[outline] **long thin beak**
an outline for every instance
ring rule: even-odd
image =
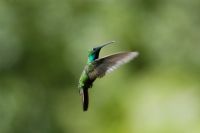
[[[95,48],[100,49],[106,46],[115,42],[116,41],[110,41],[112,42],[108,42],[100,46],[99,46]]]

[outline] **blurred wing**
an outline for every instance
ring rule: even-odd
[[[119,53],[107,56],[103,58],[98,59],[93,62],[94,68],[90,73],[89,71],[89,77],[92,79],[96,79],[98,77],[102,77],[107,73],[109,73],[116,69],[120,66],[128,62],[138,56],[138,52],[121,52],[123,53]]]

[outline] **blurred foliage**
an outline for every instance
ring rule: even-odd
[[[200,1],[196,0],[126,0],[122,1],[118,0],[109,0],[105,1],[101,0],[41,0],[0,0],[0,119],[0,133],[7,133],[108,133],[180,133],[196,133],[200,132],[200,91],[200,85],[199,81],[200,77],[200,18],[199,14],[200,10]],[[92,47],[114,39],[117,43],[102,50],[101,56],[121,51],[139,51],[140,55],[136,60],[124,66],[120,69],[95,82],[93,89],[90,90],[91,101],[89,111],[83,114],[77,87],[79,77],[87,59],[87,50]]]

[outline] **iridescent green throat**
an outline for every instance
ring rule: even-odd
[[[90,63],[94,61],[95,60],[95,56],[96,55],[92,54],[90,55],[89,55],[88,59],[88,63]]]

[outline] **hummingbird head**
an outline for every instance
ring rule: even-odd
[[[99,55],[101,49],[107,45],[112,44],[110,43],[114,43],[114,41],[113,41],[106,43],[100,46],[90,49],[88,53],[88,62],[91,62],[97,59],[98,59]]]

